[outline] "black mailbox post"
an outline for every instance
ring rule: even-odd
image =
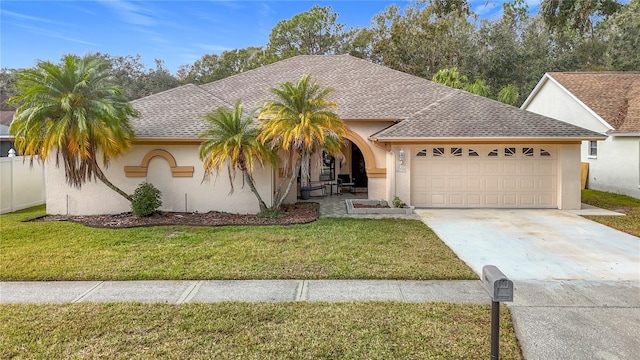
[[[491,360],[499,360],[499,326],[500,304],[501,301],[508,302],[513,302],[513,282],[506,277],[495,265],[485,265],[482,270],[482,280],[485,287],[489,293],[492,301],[491,340]]]

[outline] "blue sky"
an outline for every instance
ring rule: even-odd
[[[61,1],[1,0],[0,5],[0,68],[25,68],[34,66],[38,60],[58,61],[62,55],[70,53],[83,55],[90,52],[100,52],[115,55],[131,55],[140,54],[145,65],[152,66],[155,58],[162,59],[173,74],[181,64],[191,64],[206,53],[218,53],[229,49],[266,45],[271,29],[281,20],[290,18],[296,14],[306,11],[315,4],[323,6],[330,5],[339,16],[338,21],[350,27],[368,26],[372,17],[394,3],[404,8],[408,1],[367,0],[349,1],[286,1],[228,0],[174,1],[164,0],[142,1],[109,0]],[[471,0],[473,11],[485,17],[495,16],[500,13],[503,0]],[[536,9],[540,0],[527,0],[532,10]]]

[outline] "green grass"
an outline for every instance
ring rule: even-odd
[[[477,279],[476,275],[423,223],[415,220],[323,218],[310,224],[287,226],[157,227],[123,229],[96,229],[69,222],[21,222],[44,214],[44,207],[38,207],[0,216],[0,280],[134,280],[157,279],[441,279]]]
[[[488,359],[490,354],[490,305],[456,305],[440,303],[413,304],[386,302],[367,303],[303,303],[255,304],[239,303],[170,305],[125,303],[120,304],[26,305],[0,305],[0,358],[36,359],[152,359],[157,358],[182,359]],[[501,332],[500,353],[501,359],[522,359],[507,308],[503,306],[501,316]]]
[[[640,237],[640,200],[628,196],[586,189],[588,190],[582,190],[582,202],[594,206],[610,210],[624,212],[627,216],[584,216],[589,219],[630,234],[635,236]]]

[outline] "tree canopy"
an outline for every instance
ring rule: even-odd
[[[59,165],[59,156],[63,160],[66,179],[69,184],[79,188],[87,181],[96,178],[130,201],[130,196],[109,181],[98,164],[98,157],[102,157],[103,163],[106,167],[110,159],[117,157],[130,149],[134,131],[129,122],[129,118],[137,115],[122,92],[122,89],[114,84],[108,64],[98,56],[90,55],[80,58],[69,55],[64,58],[62,63],[40,62],[33,68],[18,72],[15,85],[18,94],[10,98],[9,102],[18,106],[13,121],[10,126],[10,133],[15,136],[15,145],[20,153],[45,160],[49,159],[52,152],[56,153],[56,165]]]

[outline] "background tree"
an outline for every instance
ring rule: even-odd
[[[374,43],[375,55],[381,59],[384,64],[392,68],[429,79],[441,68],[463,67],[466,60],[467,54],[474,51],[473,34],[474,27],[463,8],[458,11],[444,12],[441,2],[427,2],[424,7],[421,2],[407,6],[402,13],[396,5],[391,5],[382,13],[374,17],[374,29],[377,38]]]
[[[155,69],[147,69],[143,63],[140,55],[114,56],[107,54],[95,54],[108,63],[113,79],[114,83],[122,88],[127,99],[132,100],[140,98],[176,87],[180,85],[178,79],[172,75],[164,65],[164,61],[159,59],[155,59]]]
[[[203,84],[221,79],[256,68],[260,66],[269,64],[277,61],[275,54],[271,51],[262,47],[248,47],[243,49],[236,49],[222,52],[220,55],[214,54],[206,54],[192,65],[181,66],[179,73],[183,83]]]
[[[223,107],[219,108],[205,116],[205,121],[210,127],[200,135],[206,140],[200,145],[199,152],[200,159],[204,161],[205,178],[208,179],[213,172],[217,174],[226,166],[231,188],[230,194],[233,193],[236,170],[240,170],[243,175],[243,184],[247,184],[258,201],[261,214],[266,211],[267,207],[256,188],[253,173],[256,160],[262,165],[266,163],[275,164],[277,160],[275,152],[270,150],[257,140],[258,130],[252,114],[243,118],[243,106],[239,100],[233,110]]]
[[[595,21],[608,17],[619,11],[621,7],[621,3],[616,0],[543,0],[540,7],[542,16],[549,29],[555,32],[562,32],[568,29],[576,30],[580,35],[589,34],[592,32]]]
[[[19,70],[4,68],[0,69],[0,93],[8,97],[13,96],[17,94],[15,86],[16,79],[16,75]]]
[[[17,76],[16,88],[19,93],[9,99],[10,103],[18,105],[14,119],[10,127],[10,133],[15,136],[15,145],[19,152],[34,159],[35,155],[44,160],[49,159],[52,151],[56,152],[56,166],[59,166],[59,156],[63,161],[67,183],[79,188],[87,181],[95,177],[129,201],[131,197],[108,180],[98,164],[98,158],[101,154],[104,166],[108,166],[109,160],[123,154],[130,149],[134,133],[128,118],[137,115],[123,94],[121,88],[113,84],[108,64],[98,56],[90,55],[80,58],[68,55],[59,66],[49,62],[39,62],[36,67],[19,72]]]
[[[345,25],[337,22],[338,14],[334,12],[330,6],[322,7],[315,4],[309,11],[298,14],[288,20],[282,20],[277,23],[270,33],[269,40],[267,47],[280,59],[284,59],[290,57],[298,55],[324,55],[340,53],[348,34],[344,31]]]
[[[296,84],[289,82],[282,83],[278,87],[269,89],[276,99],[266,101],[259,116],[260,126],[260,132],[258,139],[272,148],[281,150],[290,156],[284,168],[286,173],[277,189],[273,207],[278,210],[289,193],[296,180],[297,174],[300,173],[302,188],[309,186],[309,161],[311,154],[323,149],[332,155],[338,154],[346,131],[346,127],[340,118],[332,110],[337,107],[336,103],[326,98],[333,92],[333,88],[323,88],[308,75],[304,75]]]
[[[600,31],[609,48],[611,68],[616,70],[625,71],[640,70],[640,0],[632,0],[627,4],[623,4],[618,12],[609,19],[602,22]]]

